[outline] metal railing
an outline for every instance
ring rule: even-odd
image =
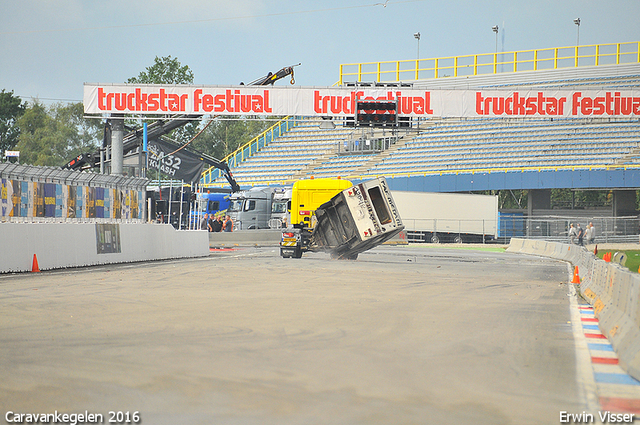
[[[628,242],[639,243],[640,218],[636,216],[620,217],[567,217],[533,216],[506,214],[500,214],[497,229],[495,220],[471,219],[462,220],[450,219],[403,219],[407,232],[409,242],[447,242],[451,243],[486,242],[495,239],[507,242],[513,237],[528,239],[536,239],[567,243],[578,243],[578,237],[573,238],[569,236],[570,223],[576,227],[579,222],[584,230],[588,223],[593,223],[595,230],[595,235],[592,241],[583,240],[583,244],[594,243],[619,243]]]
[[[47,167],[0,163],[0,222],[28,223],[121,223],[142,222],[145,218],[145,193],[148,179],[65,170],[55,167]]]
[[[617,217],[554,217],[522,216],[518,217],[510,215],[506,217],[501,216],[499,236],[506,238],[514,237],[545,240],[568,243],[578,243],[577,238],[571,238],[569,234],[570,224],[577,228],[578,222],[584,230],[588,223],[593,223],[595,230],[595,237],[593,243],[626,242],[632,242],[637,243],[639,240],[640,220],[637,216]],[[584,244],[588,243],[585,237]]]
[[[573,46],[541,49],[456,56],[437,58],[341,64],[338,84],[355,81],[374,81],[379,82],[406,81],[424,79],[435,79],[449,77],[486,75],[513,72],[559,69],[589,66],[614,65],[636,63],[640,63],[640,42],[619,43]]]
[[[354,138],[344,140],[343,142],[337,144],[337,152],[342,155],[351,154],[357,154],[378,153],[388,149],[397,142],[398,138],[397,136],[377,136],[369,134],[361,134]]]

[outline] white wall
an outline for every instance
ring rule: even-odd
[[[0,223],[0,273],[24,271],[31,271],[34,253],[37,257],[38,265],[41,270],[115,263],[205,256],[209,255],[209,246],[208,231],[176,231],[171,225],[119,223],[121,253],[97,253],[96,223]]]

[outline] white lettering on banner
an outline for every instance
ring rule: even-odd
[[[155,145],[150,145],[149,150],[151,154],[149,157],[148,165],[150,169],[157,169],[170,176],[175,176],[176,171],[180,170],[180,167],[182,163],[182,159],[171,154],[167,155],[162,151]]]
[[[398,101],[398,116],[411,117],[437,116],[442,117],[572,117],[595,116],[640,116],[640,90],[614,91],[592,90],[585,91],[557,90],[514,91],[494,90],[436,90],[369,88],[358,88],[354,90],[343,88],[236,86],[232,87],[175,85],[85,84],[83,100],[86,114],[127,113],[144,115],[163,114],[173,114],[276,115],[353,117],[356,112],[356,101]]]

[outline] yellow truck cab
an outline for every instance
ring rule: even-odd
[[[289,210],[290,216],[290,227],[283,229],[280,245],[280,255],[285,258],[301,258],[303,252],[307,250],[313,228],[316,224],[315,211],[320,206],[342,191],[353,186],[352,182],[347,180],[327,178],[311,178],[295,182],[292,188]]]
[[[350,181],[340,179],[322,178],[316,179],[312,178],[298,181],[292,187],[290,214],[290,224],[303,224],[309,228],[315,227],[315,211],[319,206],[328,201],[337,194],[353,185]]]

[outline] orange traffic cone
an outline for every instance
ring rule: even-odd
[[[40,270],[39,268],[36,254],[34,254],[33,257],[32,268],[32,272],[40,272]]]
[[[576,284],[580,284],[579,270],[577,265],[574,271],[573,278],[571,282],[571,283]]]

